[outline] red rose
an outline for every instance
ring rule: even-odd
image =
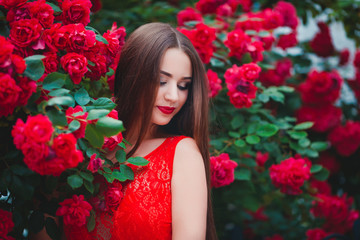
[[[91,0],[92,7],[90,8],[92,9],[90,9],[92,13],[96,13],[97,12],[102,8],[102,4],[101,0]]]
[[[210,69],[208,69],[207,74],[209,90],[209,97],[213,98],[214,97],[217,95],[222,88],[221,84],[222,82],[220,78],[218,76],[216,72],[214,72]]]
[[[340,94],[340,90],[343,80],[336,70],[331,71],[333,72],[317,72],[316,70],[312,70],[309,74],[305,82],[299,85],[299,89],[303,102],[315,105],[321,105],[325,104],[334,103],[338,98]]]
[[[35,116],[28,116],[25,127],[24,132],[25,136],[30,139],[36,142],[40,143],[44,143],[49,142],[53,133],[54,129],[51,122],[48,117],[41,114],[39,114]]]
[[[85,27],[90,21],[90,10],[92,6],[90,0],[64,0],[62,3],[62,8],[63,14],[62,12],[63,20],[63,24],[65,25],[69,24],[82,23]]]
[[[281,235],[277,234],[274,235],[270,237],[265,237],[265,240],[283,240],[283,237]]]
[[[310,187],[313,189],[314,189],[316,194],[320,194],[331,195],[331,186],[327,183],[329,182],[324,181],[320,181],[315,179],[312,179],[310,183]]]
[[[4,0],[0,2],[0,5],[4,6],[6,9],[10,9],[16,7],[18,7],[26,3],[28,1],[26,0]]]
[[[12,53],[14,49],[14,46],[2,36],[0,34],[0,66],[1,68],[5,68],[11,65],[11,59]]]
[[[295,195],[301,194],[303,192],[300,188],[304,183],[304,182],[310,178],[310,170],[311,166],[309,162],[301,158],[297,159],[293,158],[289,158],[280,162],[282,163],[272,165],[269,169],[271,179],[273,184],[277,187],[279,187],[281,192],[286,194]]]
[[[14,227],[14,224],[12,220],[12,214],[11,212],[0,209],[0,238],[6,240],[14,240],[16,239],[8,235],[8,233],[12,231]]]
[[[260,40],[263,44],[263,46],[264,50],[269,51],[272,47],[272,46],[275,41],[275,39],[272,33],[271,33],[267,36],[261,37]]]
[[[87,168],[90,171],[94,173],[98,171],[102,166],[104,163],[106,161],[100,158],[96,158],[96,153],[94,153],[90,158],[89,164]]]
[[[288,49],[286,48],[294,47],[298,44],[297,35],[296,37],[296,32],[293,32],[289,34],[285,34],[280,36],[278,41],[277,46],[278,47],[282,48],[284,50]]]
[[[201,59],[204,64],[206,64],[210,63],[211,58],[213,55],[213,48],[210,46],[206,46],[200,47],[196,46],[195,48]]]
[[[111,111],[107,116],[108,117],[110,117],[114,119],[118,120],[118,114],[117,110],[114,109],[112,110]],[[114,101],[113,98],[112,101]]]
[[[346,194],[340,197],[338,196],[330,196],[322,194],[316,194],[317,200],[313,202],[313,206],[310,211],[315,217],[324,219],[325,221],[322,227],[323,229],[332,233],[337,233],[344,234],[351,230],[353,226],[354,222],[359,216],[359,212],[355,210],[350,210],[353,203],[353,198],[347,198]]]
[[[185,9],[178,12],[177,16],[177,20],[178,26],[184,26],[184,22],[185,23],[189,21],[197,21],[201,22],[203,21],[202,17],[203,16],[194,9],[190,7],[186,7]]]
[[[14,68],[16,73],[21,74],[25,71],[26,67],[26,63],[24,59],[20,56],[15,54],[12,54],[11,57],[12,64]]]
[[[230,160],[229,155],[225,153],[223,153],[219,155],[220,156],[210,158],[211,180],[211,185],[216,188],[224,186],[231,184],[234,180],[234,170],[237,166],[238,164],[234,161]]]
[[[284,20],[282,15],[278,12],[268,8],[262,11],[262,15],[264,19],[263,27],[267,30],[271,30],[283,25],[284,24]]]
[[[316,229],[311,229],[307,230],[306,234],[307,238],[307,240],[322,240],[330,234],[324,231],[325,230],[318,228],[314,228]]]
[[[202,14],[215,13],[217,8],[221,5],[227,2],[225,1],[227,0],[201,0],[197,2],[195,6],[197,10],[199,10]]]
[[[53,155],[55,154],[49,154],[49,158],[48,156],[45,160],[40,161],[36,167],[36,172],[40,174],[41,175],[52,175],[56,177],[60,176],[62,172],[66,170],[66,167],[63,165],[65,164],[63,159],[57,157]]]
[[[199,46],[204,46],[212,44],[216,37],[215,32],[217,31],[213,28],[209,27],[203,23],[198,23],[197,25],[196,23],[195,29],[191,31],[190,39],[194,45]]]
[[[337,126],[341,123],[342,113],[342,112],[341,108],[338,108],[332,105],[327,104],[329,105],[324,105],[316,107],[310,106],[303,106],[299,109],[297,110],[296,115],[298,122],[305,122],[309,121],[314,122],[314,124],[311,129],[317,132],[326,132],[332,129]]]
[[[20,6],[9,9],[9,10],[6,16],[6,20],[11,23],[11,22],[16,21],[23,19],[30,19],[31,17],[29,7],[29,3],[26,3]]]
[[[119,185],[115,187],[108,187],[105,193],[104,192],[106,206],[111,209],[112,208],[117,207],[120,203],[121,199],[123,198],[123,194],[121,190],[122,189],[122,185],[121,184],[117,184]]]
[[[340,165],[335,156],[329,152],[325,151],[320,154],[319,161],[318,163],[328,170],[329,170],[330,174],[336,174],[340,169]]]
[[[347,64],[349,60],[350,54],[350,52],[348,48],[345,49],[344,49],[340,52],[339,61],[339,65],[341,65],[342,66]]]
[[[285,78],[281,76],[276,73],[276,70],[270,69],[271,70],[265,71],[260,73],[259,79],[262,83],[263,85],[267,87],[270,86],[280,86],[284,84],[285,82]]]
[[[219,17],[230,17],[234,14],[233,10],[229,4],[227,3],[221,5],[217,8],[216,13],[216,15]]]
[[[60,62],[64,70],[69,73],[70,76],[72,80],[75,84],[79,84],[80,83],[82,78],[87,71],[87,65],[88,65],[86,57],[82,55],[75,53],[67,53],[67,54],[63,56],[60,60]]]
[[[247,45],[251,42],[251,38],[247,35],[242,31],[242,30],[238,29],[228,33],[227,38],[224,42],[224,43],[230,50],[229,57],[234,56],[238,59],[242,59],[243,54],[247,52]]]
[[[290,59],[286,58],[285,58],[281,60],[276,62],[276,65],[275,70],[278,75],[285,78],[290,76],[292,74],[290,73],[292,66],[292,61]]]
[[[18,86],[20,87],[22,91],[20,93],[18,101],[18,105],[20,106],[24,106],[27,104],[28,100],[36,90],[37,87],[36,82],[26,77],[22,77],[18,76],[17,78],[18,82]]]
[[[106,59],[105,57],[101,55],[97,55],[96,57],[94,56],[89,58],[89,60],[95,65],[88,65],[88,67],[90,70],[84,75],[89,78],[93,81],[96,81],[100,79],[102,77],[100,76],[105,76],[105,74],[108,70],[106,63]]]
[[[70,52],[84,53],[84,52],[89,50],[90,48],[94,46],[95,42],[95,38],[96,36],[94,32],[90,30],[86,30],[83,24],[79,23],[80,24],[72,24],[67,26],[70,27],[71,25],[71,31],[69,32],[68,39],[67,50]]]
[[[32,17],[38,19],[41,25],[45,28],[50,28],[52,25],[54,21],[54,11],[52,7],[48,4],[47,4],[45,0],[37,0],[37,1],[29,3],[29,9]]]
[[[65,161],[65,166],[66,170],[68,168],[73,168],[77,166],[78,166],[78,164],[84,160],[84,157],[82,151],[78,150],[74,150],[76,151],[73,151],[71,157]]]
[[[20,119],[17,119],[17,120],[11,132],[12,136],[14,140],[13,141],[17,149],[21,149],[21,147],[25,142],[26,138],[24,134],[25,123]]]
[[[25,48],[36,43],[39,39],[41,35],[42,27],[38,20],[36,19],[24,19],[22,20],[21,20],[10,23],[10,33],[9,37],[10,41],[18,47],[21,48]]]
[[[30,139],[26,138],[26,141],[21,147],[22,152],[24,156],[24,163],[33,171],[43,175],[41,170],[39,170],[39,165],[40,163],[45,161],[45,160],[49,155],[49,148],[45,143],[41,143],[35,142]]]
[[[360,145],[360,122],[355,122],[350,120],[346,122],[345,126],[338,126],[332,130],[328,136],[328,140],[330,141],[332,146],[334,146],[338,153],[343,156],[349,156],[356,152]]]
[[[263,25],[264,21],[262,21],[263,19],[263,15],[262,17],[261,13],[253,13],[251,12],[249,13],[241,15],[244,16],[238,20],[237,21],[235,24],[235,29],[239,29],[244,31],[249,30],[253,30],[258,31],[262,29],[263,29]],[[261,21],[258,20],[261,19]]]
[[[258,151],[256,154],[256,156],[255,160],[258,166],[263,167],[268,159],[269,159],[269,155],[268,151],[267,153],[262,153]]]
[[[296,12],[296,10],[295,8],[291,3],[283,1],[278,1],[274,8],[274,11],[279,12],[282,16],[284,21],[283,22],[283,26],[287,26],[293,29],[294,30],[296,30],[297,27],[299,22]]]
[[[57,54],[52,52],[49,52],[45,54],[45,58],[42,59],[42,61],[44,64],[45,69],[45,73],[47,74],[58,71],[59,61]]]
[[[85,133],[87,122],[86,117],[87,119],[88,113],[86,112],[80,115],[78,114],[75,115],[77,116],[72,116],[76,113],[83,112],[83,108],[79,105],[78,105],[74,108],[70,107],[66,110],[65,114],[66,114],[68,124],[69,124],[74,120],[78,120],[80,123],[80,128],[73,132],[73,135],[77,138],[83,138],[85,137]]]
[[[76,226],[80,227],[86,224],[86,218],[90,215],[90,211],[92,207],[88,202],[84,200],[84,196],[82,195],[78,195],[80,196],[72,195],[74,196],[70,199],[66,199],[62,202],[60,203],[61,207],[60,206],[56,212],[57,217],[58,216],[63,216],[63,221],[65,225],[76,225]]]
[[[259,76],[261,69],[258,65],[253,63],[248,63],[250,64],[243,64],[240,68],[239,70],[241,75],[247,80],[252,82],[256,80]]]
[[[56,52],[59,50],[64,50],[67,45],[69,32],[67,26],[63,26],[62,27],[60,23],[56,23],[52,25],[50,29],[45,29],[43,33],[42,38],[44,40],[45,44],[50,51],[52,52]]]
[[[17,86],[15,80],[12,78],[7,74],[0,73],[0,117],[2,116],[6,116],[12,113],[14,110],[16,106],[21,92],[21,87]]]
[[[358,68],[360,68],[360,50],[357,50],[355,54],[354,61],[355,62],[353,62],[355,67]]]
[[[318,25],[320,29],[320,32],[315,35],[314,39],[310,42],[310,46],[317,55],[323,57],[328,57],[332,55],[333,55],[334,51],[335,51],[330,34],[330,31],[328,27],[325,23],[319,21]]]
[[[56,138],[54,138],[52,147],[54,150],[57,156],[64,159],[69,159],[74,151],[76,150],[76,140],[72,133],[67,134],[61,133],[63,134],[59,134]]]
[[[110,137],[105,137],[103,147],[102,145],[102,149],[106,149],[106,148],[110,151],[114,150],[117,145],[122,142],[123,138],[122,134],[120,132],[118,135]]]
[[[252,62],[256,62],[264,60],[263,59],[262,51],[263,53],[263,50],[264,52],[263,43],[259,41],[255,41],[247,45],[247,51],[250,55],[252,59]]]

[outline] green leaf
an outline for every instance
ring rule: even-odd
[[[48,106],[58,105],[69,106],[74,106],[75,103],[73,97],[69,96],[57,96],[59,97],[54,97],[50,99],[47,103]]]
[[[104,172],[109,173],[111,174],[112,172],[112,170],[108,167],[103,167]]]
[[[328,178],[330,173],[329,172],[326,168],[322,168],[321,171],[320,171],[313,175],[316,179],[320,181],[324,181]]]
[[[235,179],[240,180],[247,180],[245,181],[251,180],[251,171],[249,169],[245,168],[241,168],[241,169],[238,170],[240,171],[235,171],[234,173]]]
[[[262,137],[270,137],[274,135],[278,132],[279,128],[276,125],[272,124],[264,124],[266,125],[261,125],[258,129],[256,133],[258,133],[256,134]]]
[[[83,88],[79,89],[75,94],[74,97],[76,101],[79,105],[83,106],[89,103],[90,101],[91,100],[89,95],[87,91]]]
[[[60,89],[56,89],[48,93],[50,94],[47,95],[52,96],[60,96],[67,95],[70,91],[70,90],[62,88],[58,88]]]
[[[90,158],[93,154],[100,155],[100,153],[97,149],[90,147],[86,149],[86,155]]]
[[[79,121],[77,120],[73,120],[69,125],[69,131],[72,132],[73,132],[79,129],[81,125]]]
[[[273,100],[281,103],[284,103],[285,95],[280,92],[273,92],[270,96]]]
[[[224,62],[219,60],[220,59],[215,58],[211,58],[210,61],[211,66],[214,67],[218,67],[220,68],[225,66],[225,63]]]
[[[326,150],[328,147],[329,146],[327,142],[322,142],[318,141],[320,142],[314,142],[311,144],[311,148],[319,152],[322,151]]]
[[[244,117],[242,115],[238,115],[232,119],[230,125],[231,123],[232,128],[235,130],[242,126],[244,123]]]
[[[127,179],[127,177],[123,174],[125,173],[118,171],[120,170],[115,169],[112,174],[114,178],[122,182],[126,181]]]
[[[104,135],[108,137],[110,137],[116,135],[122,131],[124,130],[124,129],[122,121],[118,120],[108,117],[103,117],[99,119],[96,124],[96,128]]]
[[[88,181],[84,181],[84,185],[87,190],[92,194],[94,193],[95,188],[93,183]]]
[[[96,36],[96,40],[97,40],[104,43],[105,44],[109,44],[107,40],[102,36],[97,34]]]
[[[82,179],[79,175],[73,174],[75,175],[68,176],[67,181],[67,182],[70,186],[71,187],[74,189],[81,187],[83,183],[83,177]]]
[[[91,210],[90,212],[90,216],[89,216],[87,224],[87,228],[88,232],[90,232],[94,230],[95,228],[96,223],[95,218],[96,216],[94,210]]]
[[[279,86],[278,89],[279,90],[283,92],[289,93],[294,92],[294,88],[293,87],[285,86]]]
[[[304,148],[309,146],[311,142],[310,141],[308,138],[303,138],[298,141],[299,146],[303,147]]]
[[[121,165],[120,166],[120,170],[124,175],[127,179],[132,180],[134,180],[134,174],[133,170],[128,166],[123,164]]]
[[[64,74],[57,72],[52,72],[46,76],[43,82],[43,89],[47,90],[49,91],[54,89],[58,89],[64,86],[66,77],[66,74]]]
[[[24,166],[16,164],[13,165],[12,164],[10,168],[11,170],[15,175],[22,176],[29,176],[34,174],[35,173],[28,168]]]
[[[116,104],[109,99],[107,98],[101,97],[103,98],[99,98],[93,102],[93,105],[87,107],[88,110],[95,109],[106,109],[111,110],[115,108],[116,106]]]
[[[323,167],[322,166],[318,164],[314,164],[314,166],[313,164],[310,170],[311,173],[313,174],[321,171]]]
[[[33,233],[37,233],[44,228],[45,223],[45,219],[44,215],[41,211],[37,210],[36,210],[32,212],[29,219],[29,230]]]
[[[127,160],[127,161],[132,164],[138,166],[146,166],[149,162],[149,161],[142,157],[132,157]]]
[[[256,144],[260,142],[260,138],[256,135],[249,135],[248,137],[247,135],[245,139],[247,143],[252,144]]]
[[[304,122],[299,124],[298,123],[295,127],[294,125],[294,130],[303,130],[311,128],[314,124],[313,122]]]
[[[269,95],[268,95],[264,93],[260,93],[260,95],[259,93],[257,97],[261,102],[265,103],[269,102],[270,98]]]
[[[61,238],[61,233],[55,221],[52,217],[47,217],[45,221],[45,223],[46,233],[54,240],[60,240]]]
[[[61,126],[65,126],[67,125],[67,121],[65,113],[57,110],[58,109],[52,108],[46,112],[46,114],[54,125]]]
[[[97,148],[101,148],[104,143],[104,136],[97,130],[96,126],[95,126],[91,124],[87,124],[85,132],[85,137],[93,147]]]
[[[45,68],[43,63],[42,60],[45,56],[41,55],[34,55],[27,57],[24,59],[26,63],[26,70],[24,71],[24,75],[35,81],[39,80],[43,75],[45,71]]]
[[[106,74],[106,76],[110,76],[114,75],[115,72],[114,71],[112,68],[109,68],[109,70]]]
[[[303,131],[297,132],[299,131],[287,131],[287,132],[290,136],[291,138],[296,139],[300,139],[305,138],[307,137],[307,133]]]
[[[228,134],[230,137],[235,138],[239,138],[241,136],[240,133],[232,131],[229,131]]]
[[[238,140],[237,140],[234,142],[235,146],[240,147],[245,147],[246,146],[246,142],[244,140],[240,139]]]
[[[126,160],[126,154],[124,150],[122,149],[119,150],[115,153],[115,157],[116,159],[120,164],[125,162]]]
[[[60,8],[56,5],[52,3],[48,2],[45,3],[49,5],[53,8],[54,12],[58,12],[56,13],[61,12],[62,12]]]
[[[89,120],[99,119],[99,118],[107,116],[110,112],[110,110],[104,109],[93,109],[89,111],[87,118]]]
[[[90,182],[92,182],[94,179],[94,177],[91,173],[87,172],[81,172],[79,173],[82,178]]]

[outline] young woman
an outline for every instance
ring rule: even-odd
[[[205,70],[197,53],[188,38],[167,24],[159,23],[152,23],[141,26],[133,32],[122,49],[120,61],[117,68],[115,82],[115,95],[119,117],[123,122],[126,129],[124,136],[132,145],[127,148],[127,156],[141,156],[147,158],[150,162],[148,166],[136,172],[135,181],[125,188],[124,197],[114,217],[114,224],[113,239],[121,239],[126,234],[135,236],[139,234],[137,239],[216,239],[211,207],[210,194],[208,139],[208,90]]]
[[[123,122],[126,129],[123,136],[132,144],[126,147],[127,157],[141,156],[148,160],[149,164],[143,167],[131,166],[136,174],[134,180],[124,184],[122,188],[123,198],[113,214],[97,213],[96,226],[90,234],[85,227],[64,226],[65,239],[144,240],[158,239],[165,240],[188,240],[217,239],[213,220],[210,196],[210,187],[208,141],[208,90],[205,70],[197,53],[188,38],[166,23],[149,23],[140,27],[131,34],[123,47],[115,78],[115,95],[119,117]],[[115,162],[116,150],[109,153],[107,157]]]

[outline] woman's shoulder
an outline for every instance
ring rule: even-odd
[[[182,137],[180,141],[178,143],[176,147],[174,158],[174,169],[178,167],[181,168],[186,168],[190,166],[195,167],[196,165],[199,169],[204,167],[203,163],[203,159],[199,149],[194,139],[190,137]]]

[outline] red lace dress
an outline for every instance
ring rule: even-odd
[[[85,240],[89,239],[116,240],[148,240],[152,239],[163,240],[170,240],[172,236],[171,194],[171,182],[175,149],[179,141],[186,137],[185,136],[169,137],[158,147],[145,157],[150,163],[146,166],[140,167],[131,165],[130,167],[134,170],[135,176],[134,180],[126,184],[123,188],[124,196],[116,211],[112,215],[107,212],[97,213],[96,226],[94,230],[89,233],[85,226],[81,228],[64,226],[64,231],[67,239]]]

